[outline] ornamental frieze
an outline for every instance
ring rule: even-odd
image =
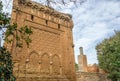
[[[46,14],[53,15],[51,16],[57,17],[66,21],[68,21],[73,17],[69,14],[66,14],[62,13],[61,15],[61,13],[54,10],[53,8],[39,4],[35,2],[31,2],[30,0],[19,0],[19,4],[20,4],[31,7],[33,9],[34,9],[44,12]]]

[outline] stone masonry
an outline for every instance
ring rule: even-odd
[[[84,56],[83,49],[84,48],[80,47],[80,55],[78,57],[78,66],[79,68],[77,72],[76,73],[77,81],[109,81],[111,80],[108,80],[107,75],[107,73],[104,73],[106,72],[101,69],[95,64],[94,64],[91,66],[87,65],[87,58],[85,54]]]
[[[107,78],[107,74],[100,73],[90,72],[78,72],[76,73],[77,77],[77,81],[112,81]]]
[[[73,41],[72,32],[73,24],[71,16],[72,15],[61,13],[49,7],[44,6],[35,2],[33,2],[29,0],[13,0],[12,19],[11,23],[17,23],[19,27],[28,25],[27,26],[32,28],[33,32],[32,37],[31,35],[32,42],[29,47],[29,48],[24,44],[23,48],[17,48],[14,46],[12,53],[14,63],[15,61],[14,68],[14,73],[17,78],[17,81],[76,81],[76,77],[74,61],[73,46],[74,48]]]

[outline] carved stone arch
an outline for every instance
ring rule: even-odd
[[[14,66],[13,71],[16,78],[19,76],[20,68],[19,69],[20,63],[19,61],[14,61],[14,65],[13,68]]]
[[[41,57],[41,74],[45,74],[46,75],[50,74],[50,57],[48,53],[43,53]]]
[[[61,63],[60,62],[60,58],[56,53],[52,58],[53,63],[52,67],[52,71],[53,75],[60,75],[60,69]]]
[[[37,54],[39,57],[39,53],[38,52],[34,50],[35,51],[31,51],[29,54],[29,59],[32,54]]]
[[[27,72],[30,73],[35,73],[39,72],[39,58],[40,60],[39,55],[36,51],[33,51],[29,54],[28,61],[29,59],[28,63]]]

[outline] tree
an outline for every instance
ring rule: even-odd
[[[8,44],[11,44],[12,45],[11,50],[5,49],[7,48],[3,46],[2,48],[0,45],[0,81],[14,81],[16,80],[13,74],[13,66],[12,57],[11,55],[13,46],[16,45],[15,47],[22,47],[23,43],[20,41],[25,41],[25,42],[29,48],[29,42],[30,44],[32,40],[30,38],[30,34],[31,36],[32,32],[31,28],[27,27],[28,26],[20,27],[20,29],[17,25],[17,23],[10,24],[10,18],[9,18],[7,13],[3,13],[2,10],[2,2],[0,2],[0,30],[3,36],[4,41]],[[7,29],[6,30],[6,31],[3,30]]]
[[[109,78],[113,81],[118,81],[119,80],[120,81],[120,32],[116,32],[116,33],[117,34],[112,37],[108,39],[106,39],[96,47],[98,56],[99,66],[108,73],[108,78]]]
[[[74,3],[77,7],[77,4],[81,4],[80,5],[88,0],[34,0],[40,3],[49,7],[55,8],[57,5],[57,8],[61,8],[61,6],[66,6],[71,4],[68,3]],[[20,3],[23,3],[27,0],[19,0]]]
[[[79,64],[75,63],[75,68],[77,72],[79,68],[78,69],[78,65]]]
[[[0,47],[0,81],[15,81],[15,78],[13,74],[13,64],[11,55],[7,50],[5,47]]]

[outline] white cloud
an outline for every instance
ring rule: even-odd
[[[3,7],[3,11],[11,14],[12,8],[12,6],[13,0],[2,0]]]
[[[82,46],[84,47],[84,51],[88,58],[88,63],[95,63],[93,62],[97,63],[97,58],[96,58],[97,56],[96,55],[95,46],[104,39],[109,37],[113,35],[114,34],[114,30],[120,30],[120,9],[119,11],[120,7],[120,1],[116,1],[112,0],[111,1],[103,0],[100,1],[96,0],[88,0],[87,2],[82,5],[78,8],[74,9],[72,15],[73,15],[74,25],[75,23],[73,31],[74,35],[75,50],[75,54],[76,58],[79,53],[79,47]],[[76,60],[77,62],[77,59]]]

